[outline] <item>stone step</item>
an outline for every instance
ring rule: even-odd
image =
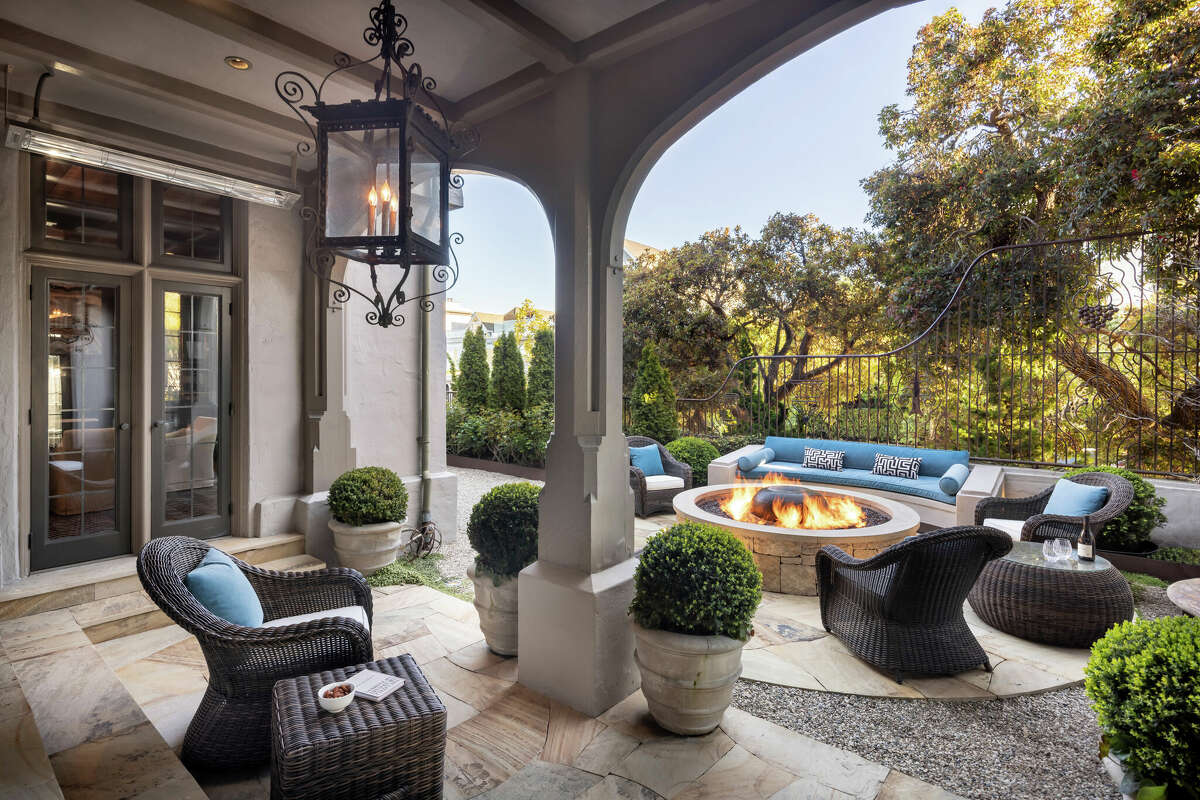
[[[145,592],[140,590],[73,606],[69,609],[82,630],[94,644],[120,637],[150,630],[171,624],[170,618],[160,610]]]
[[[327,566],[325,562],[310,555],[302,554],[300,555],[290,556],[266,562],[255,564],[260,568],[283,572],[306,572],[323,569]]]
[[[141,587],[136,571],[136,556],[128,555],[81,564],[40,571],[0,591],[0,620],[12,619],[51,610],[71,608],[140,591]],[[237,537],[222,537],[210,540],[210,544],[248,563],[261,564],[304,555],[304,538],[303,534],[290,533],[257,538]],[[97,615],[88,618],[104,620],[106,606],[97,606]]]

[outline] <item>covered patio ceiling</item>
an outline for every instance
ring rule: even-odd
[[[0,0],[0,59],[12,65],[8,83],[10,115],[30,115],[36,78],[49,66],[56,72],[43,91],[41,118],[57,127],[113,142],[233,167],[246,173],[291,183],[295,143],[308,133],[276,96],[273,78],[284,69],[297,69],[317,78],[327,72],[337,51],[364,58],[371,51],[362,40],[369,0],[105,0],[101,2],[78,0]],[[554,76],[579,65],[604,66],[755,5],[751,0],[423,0],[409,0],[396,6],[407,17],[416,59],[435,79],[448,116],[478,124],[552,89]],[[334,78],[328,98],[334,102],[369,96],[378,71],[372,64],[347,71]],[[249,59],[253,68],[237,72],[223,62],[228,55]],[[304,171],[313,165],[303,160],[295,166]]]

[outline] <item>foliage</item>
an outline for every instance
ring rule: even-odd
[[[700,438],[711,443],[721,456],[749,445],[763,445],[763,436],[757,436],[753,434],[718,434],[705,432],[700,434],[695,438]]]
[[[1099,548],[1135,552],[1149,543],[1152,531],[1166,522],[1166,516],[1161,510],[1166,503],[1165,498],[1159,497],[1153,485],[1135,473],[1119,467],[1096,466],[1070,470],[1063,474],[1065,478],[1086,472],[1106,472],[1126,478],[1133,486],[1134,498],[1128,509],[1121,515],[1107,523],[1097,542]]]
[[[447,581],[440,571],[439,562],[445,557],[438,552],[410,560],[398,560],[380,569],[366,579],[368,584],[374,587],[407,584],[428,586],[460,599],[471,600],[471,595],[462,591]]]
[[[1092,646],[1092,655],[1085,669],[1085,689],[1111,752],[1146,785],[1166,785],[1171,798],[1200,797],[1200,748],[1195,747],[1200,727],[1200,619],[1185,617],[1166,617],[1153,620],[1120,623]]]
[[[1158,588],[1166,588],[1168,583],[1159,578],[1147,574],[1122,571],[1120,572],[1126,580],[1136,601],[1141,601],[1145,595],[1145,590],[1147,587]]]
[[[486,336],[481,327],[464,332],[463,344],[458,367],[458,379],[456,387],[456,400],[468,409],[481,409],[488,405],[489,369],[487,354]]]
[[[467,530],[471,545],[477,551],[476,568],[479,573],[492,576],[498,582],[512,578],[537,557],[538,513],[539,487],[527,482],[517,482],[496,486],[484,495],[472,510]]]
[[[751,632],[751,620],[761,600],[762,577],[749,550],[730,533],[720,528],[696,523],[680,523],[653,536],[646,543],[634,575],[634,597],[629,610],[635,621],[644,628],[696,635],[721,635],[746,641]]]
[[[630,400],[630,434],[650,437],[659,442],[668,442],[676,438],[679,429],[676,411],[676,396],[667,372],[658,359],[655,346],[648,342],[643,349]]]
[[[537,467],[544,466],[547,444],[553,428],[553,407],[546,405],[533,406],[520,413],[497,409],[470,410],[456,402],[447,412],[447,452],[455,455]]]
[[[345,472],[332,483],[328,492],[328,501],[333,519],[348,525],[359,526],[387,522],[402,522],[407,511],[408,497],[407,490],[395,472],[387,468],[373,466],[358,468]]]
[[[543,332],[548,332],[552,335],[554,330],[552,316],[547,312],[536,308],[532,300],[527,297],[514,311],[515,317],[513,331],[523,353],[526,358],[530,357],[538,336]]]
[[[1168,562],[1189,565],[1196,565],[1200,566],[1200,549],[1195,549],[1183,547],[1165,547],[1158,550],[1148,557]]]
[[[501,335],[497,340],[493,349],[490,399],[492,407],[518,412],[525,408],[526,398],[524,365],[520,352],[515,333],[509,332]]]
[[[694,486],[702,486],[707,484],[707,470],[709,462],[721,455],[711,443],[700,438],[688,436],[677,439],[665,445],[669,453],[678,460],[691,466]]]
[[[534,335],[528,373],[527,390],[527,405],[531,407],[541,405],[554,405],[554,332],[552,327],[538,330]]]

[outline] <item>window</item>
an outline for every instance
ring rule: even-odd
[[[232,201],[227,198],[185,187],[155,183],[153,189],[153,216],[152,223],[155,236],[155,262],[167,265],[226,272],[231,271],[230,248],[231,244],[230,227]]]
[[[53,158],[34,157],[31,162],[32,186],[32,242],[35,247],[112,258],[129,258],[131,254],[132,182],[128,176]]]

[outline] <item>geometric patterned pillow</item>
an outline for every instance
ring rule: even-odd
[[[845,455],[844,451],[818,449],[805,447],[804,452],[803,467],[834,471],[843,471],[843,467]]]
[[[918,457],[904,457],[888,455],[877,453],[875,457],[872,473],[880,475],[912,479],[918,478],[922,458]]]

